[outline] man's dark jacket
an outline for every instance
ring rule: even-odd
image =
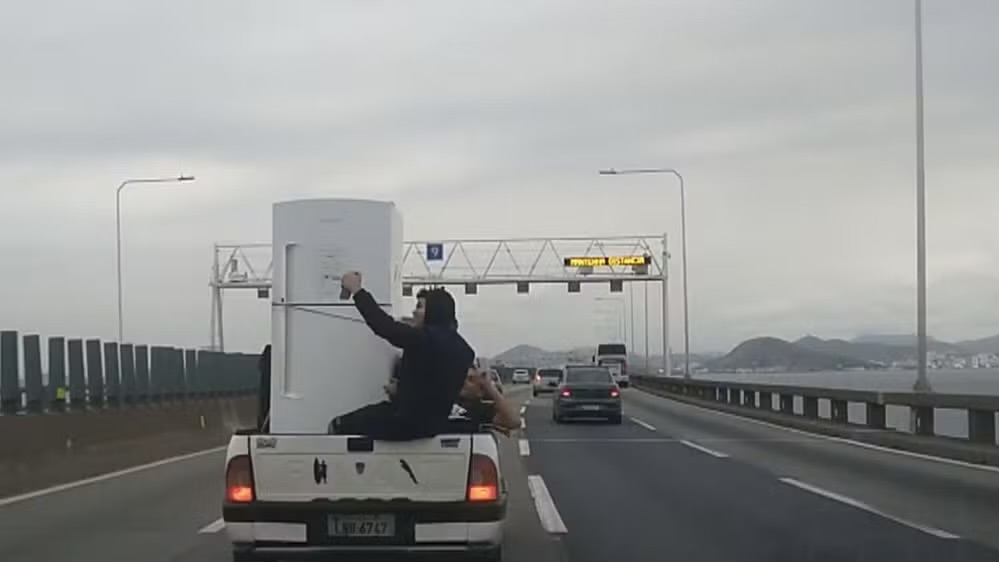
[[[397,391],[391,402],[395,414],[406,424],[411,424],[414,434],[432,435],[446,422],[462,388],[467,371],[474,361],[475,352],[458,333],[454,313],[453,301],[445,294],[446,300],[436,300],[440,295],[432,291],[427,297],[423,326],[415,327],[395,320],[378,305],[371,294],[362,289],[353,296],[355,305],[372,331],[403,351],[397,371]]]

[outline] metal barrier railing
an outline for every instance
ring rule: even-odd
[[[999,409],[999,397],[986,395],[913,392],[889,392],[746,383],[710,380],[694,380],[672,377],[632,376],[630,381],[637,386],[672,394],[808,419],[829,421],[842,424],[849,423],[848,409],[851,404],[863,404],[866,412],[864,425],[872,429],[886,429],[886,406],[897,406],[909,409],[913,423],[912,432],[917,435],[930,436],[937,435],[935,424],[937,409],[963,410],[967,417],[967,440],[976,443],[996,445],[996,413]],[[828,417],[820,417],[820,402],[828,402]],[[799,398],[802,403],[802,413],[796,413],[794,405]]]
[[[227,353],[162,346],[121,344],[93,339],[48,338],[44,371],[41,337],[33,334],[20,337],[16,331],[2,331],[0,335],[0,414],[14,414],[112,408],[136,404],[148,404],[252,395],[258,391],[260,381],[255,354]]]

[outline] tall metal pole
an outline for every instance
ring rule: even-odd
[[[687,249],[686,226],[686,204],[684,178],[675,168],[640,168],[619,170],[611,168],[599,170],[599,175],[664,174],[670,174],[675,176],[679,182],[681,201],[681,228],[683,296],[684,342],[685,361],[684,372],[686,378],[690,377],[689,299],[688,292]]]
[[[211,285],[212,291],[210,309],[210,349],[214,351],[217,350],[216,335],[216,300],[220,291],[218,286],[219,280],[218,243],[213,246],[213,260]]]
[[[681,200],[681,226],[682,260],[684,325],[684,372],[685,378],[689,379],[691,375],[690,370],[689,308],[687,273],[688,275],[687,258],[686,217],[685,190],[683,176],[674,170],[673,172],[679,180]]]
[[[917,217],[916,221],[917,239],[917,356],[918,374],[914,389],[918,391],[931,391],[927,370],[927,356],[928,350],[926,318],[926,241],[925,190],[923,98],[922,26],[922,0],[915,0],[915,45],[916,137],[916,197]]]
[[[130,184],[147,183],[168,183],[192,181],[196,178],[192,176],[183,176],[159,178],[126,179],[117,187],[116,194],[116,259],[117,287],[117,321],[118,343],[124,342],[123,333],[123,308],[122,285],[122,262],[121,239],[121,193],[124,188]]]
[[[671,356],[669,346],[669,297],[668,274],[669,266],[668,262],[669,256],[667,244],[667,235],[664,233],[662,241],[663,246],[662,251],[662,327],[663,353],[663,360],[664,376],[671,376],[672,372],[671,367]]]
[[[124,342],[123,333],[123,311],[122,288],[122,267],[121,244],[121,231],[120,202],[121,190],[129,183],[127,179],[119,185],[116,192],[116,270],[117,280],[116,284],[117,290],[117,340],[120,344]]]
[[[649,346],[649,318],[648,295],[648,281],[643,281],[642,283],[644,290],[643,306],[644,312],[644,342],[645,364],[645,372],[648,376],[650,367],[649,362],[650,357]]]
[[[630,338],[628,350],[628,354],[634,353],[634,348],[635,336],[634,332],[635,328],[634,307],[634,286],[632,282],[628,284],[629,297],[630,319]]]

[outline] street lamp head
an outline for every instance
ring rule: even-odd
[[[617,175],[618,173],[617,169],[611,168],[607,168],[609,169],[602,169],[597,172],[601,175]]]
[[[182,175],[178,177],[177,176],[177,181],[180,182],[194,181],[195,177],[192,175]]]

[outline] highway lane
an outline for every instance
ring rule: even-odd
[[[752,438],[777,438],[772,435],[750,435],[725,426],[698,424],[699,417],[685,406],[630,390],[625,393],[626,424],[619,426],[588,423],[557,425],[550,420],[549,398],[534,398],[527,409],[528,465],[531,472],[541,476],[568,531],[563,540],[567,558],[574,561],[649,560],[999,560],[999,552],[967,538],[956,538],[949,528],[932,528],[879,509],[865,495],[837,496],[815,481],[814,474],[781,468],[779,460],[766,464],[757,461],[765,452],[742,458],[746,451],[765,446]],[[779,435],[786,441],[761,441],[782,446],[801,435]],[[729,421],[737,427],[748,425],[737,419]],[[729,447],[738,441],[741,448]],[[828,460],[817,456],[819,464]]]
[[[49,560],[63,562],[111,562],[140,560],[144,562],[198,562],[230,560],[230,547],[220,521],[224,452],[216,451],[13,503],[0,499],[0,561]],[[504,548],[507,560],[551,561],[559,558],[558,541],[543,531],[527,486],[527,475],[519,457],[516,438],[501,439],[501,458],[510,493]],[[513,399],[520,400],[527,396],[525,389],[511,391]]]
[[[772,474],[807,482],[848,497],[859,498],[891,514],[934,527],[999,548],[999,470],[988,467],[971,467],[963,463],[927,459],[920,456],[852,444],[839,439],[809,434],[681,403],[635,390],[626,393],[627,403],[634,416],[641,416],[665,431],[676,433],[724,452],[740,462],[748,463]]]

